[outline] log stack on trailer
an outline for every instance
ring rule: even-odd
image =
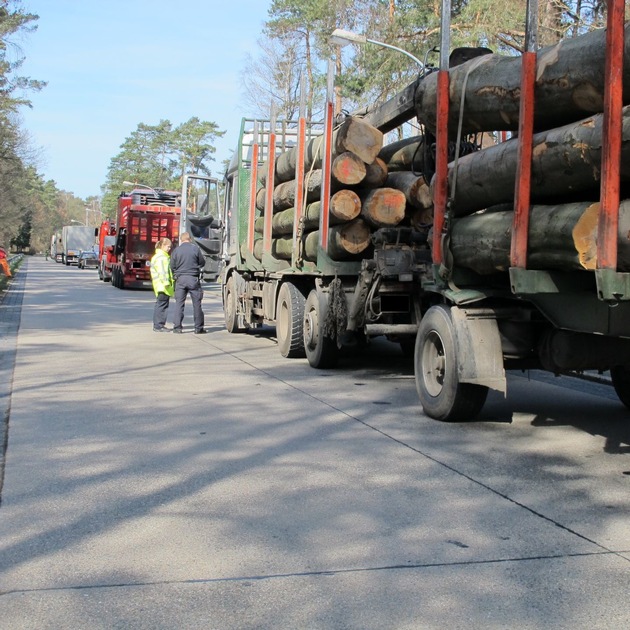
[[[383,186],[387,176],[385,164],[377,157],[383,143],[383,135],[378,129],[356,118],[348,117],[334,132],[331,173],[332,187],[330,200],[331,246],[329,254],[333,260],[352,260],[369,251],[371,231],[378,228],[397,226],[405,217],[406,198],[400,191]],[[294,169],[298,149],[295,147],[276,157],[272,202],[273,252],[276,257],[290,260],[292,252],[291,240],[294,230],[296,182]],[[304,240],[304,259],[316,261],[321,202],[323,136],[319,135],[309,141],[305,151],[304,172],[305,205],[301,227]],[[257,243],[254,249],[258,259],[262,261],[262,243],[267,192],[266,178],[263,174],[256,198],[256,206],[261,214],[256,223]],[[263,165],[262,174],[269,170]]]

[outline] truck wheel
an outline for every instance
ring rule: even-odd
[[[226,328],[229,333],[239,333],[245,331],[244,327],[239,324],[238,305],[238,300],[235,286],[234,277],[230,276],[225,286],[224,293],[224,316]]]
[[[626,366],[618,366],[611,368],[610,373],[614,389],[619,399],[624,405],[630,409],[630,367]]]
[[[117,268],[113,268],[112,275],[112,285],[117,288],[119,288],[118,281],[118,270]]]
[[[445,421],[462,421],[473,420],[481,410],[487,397],[488,387],[459,382],[458,370],[459,360],[455,351],[455,333],[449,308],[441,305],[430,307],[421,321],[416,340],[414,363],[414,368],[417,391],[425,413],[432,418]]]
[[[287,282],[281,285],[278,295],[276,310],[276,335],[279,349],[282,356],[288,358],[305,357],[303,328],[305,297],[294,284]]]
[[[313,289],[306,300],[304,311],[304,319],[303,328],[305,353],[310,365],[315,368],[324,369],[334,367],[338,361],[339,350],[334,340],[324,336],[324,322],[327,304],[327,297]]]

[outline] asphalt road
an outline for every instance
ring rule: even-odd
[[[209,335],[193,336],[189,303],[183,336],[151,332],[152,293],[117,290],[98,281],[95,274],[33,257],[21,269],[0,307],[0,393],[8,428],[0,509],[0,629],[158,628],[487,629],[523,628],[612,629],[630,627],[630,415],[607,386],[568,379],[539,379],[537,375],[510,375],[507,399],[492,393],[478,421],[466,424],[443,424],[425,418],[417,401],[412,373],[396,346],[381,341],[333,371],[313,371],[304,360],[283,360],[271,332],[230,336],[223,328],[219,291],[209,287],[204,301]]]

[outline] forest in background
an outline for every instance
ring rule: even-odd
[[[281,119],[294,120],[299,106],[301,77],[305,84],[308,115],[316,119],[321,117],[328,59],[335,61],[335,108],[340,112],[386,100],[417,77],[418,69],[404,56],[374,45],[345,48],[332,47],[328,39],[335,28],[343,28],[401,48],[430,63],[438,63],[434,48],[438,46],[441,0],[271,0],[256,55],[245,59],[240,77],[242,100],[250,117],[268,118],[272,102]],[[183,172],[206,174],[215,158],[214,141],[226,132],[213,123],[194,117],[177,125],[165,119],[153,124],[142,122],[121,143],[119,153],[112,158],[99,194],[83,199],[59,188],[54,180],[46,180],[38,171],[41,150],[33,146],[19,116],[22,108],[31,106],[28,94],[46,88],[46,77],[33,79],[19,75],[24,56],[15,42],[26,33],[35,38],[38,16],[23,10],[19,0],[0,0],[0,188],[3,197],[0,206],[0,245],[11,246],[12,251],[45,252],[52,233],[73,221],[93,223],[96,216],[113,216],[123,180],[138,181],[153,187],[178,189]],[[518,56],[523,49],[526,0],[452,0],[452,46],[486,46],[499,53]],[[539,46],[543,47],[605,25],[606,0],[540,0]]]

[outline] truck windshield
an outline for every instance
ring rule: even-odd
[[[186,202],[186,212],[201,218],[206,217],[212,217],[216,218],[219,216],[217,187],[218,183],[212,180],[191,177],[187,179]]]

